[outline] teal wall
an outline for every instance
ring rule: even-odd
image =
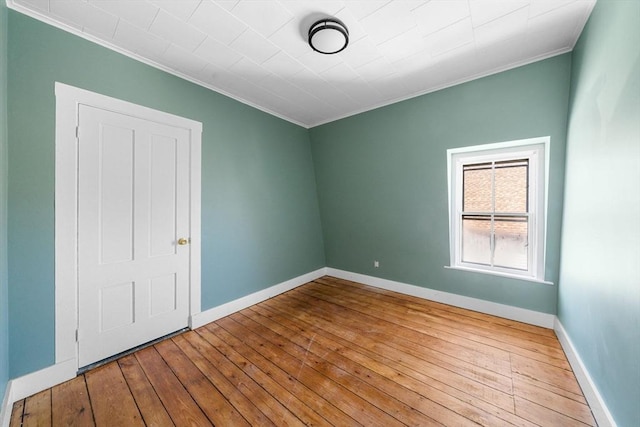
[[[571,56],[566,54],[317,127],[310,130],[324,237],[327,266],[548,313],[556,313],[557,287],[548,285],[443,268],[449,263],[447,172],[446,149],[550,135],[551,143],[546,280],[557,282],[558,275],[567,110]],[[374,259],[380,262],[380,268],[373,268]]]
[[[599,0],[574,50],[567,144],[567,155],[559,296],[559,318],[612,414],[619,426],[640,426],[640,14],[640,2]]]
[[[8,308],[7,243],[7,175],[7,98],[6,94],[7,86],[7,9],[4,1],[0,1],[0,401],[2,403],[9,376],[9,362],[8,333],[9,329]]]
[[[15,12],[9,11],[8,121],[9,125],[9,262],[10,377],[16,377],[50,365],[54,362],[54,82],[57,81],[203,122],[202,178],[202,309],[208,309],[322,267],[325,263],[310,144],[307,130],[143,64]]]

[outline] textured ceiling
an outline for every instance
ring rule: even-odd
[[[322,1],[285,0],[6,0],[9,7],[59,27],[305,127],[310,127],[571,50],[595,4],[595,0],[337,0]],[[350,32],[350,45],[337,55],[324,55],[313,51],[306,42],[308,29],[314,21],[327,16],[335,16],[346,24]]]

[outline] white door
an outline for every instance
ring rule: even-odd
[[[187,326],[189,314],[190,212],[190,143],[188,130],[84,105],[79,105],[78,166],[78,337],[79,367],[85,366]]]

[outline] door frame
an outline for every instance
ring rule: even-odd
[[[85,105],[189,130],[190,138],[190,219],[189,314],[188,321],[190,328],[193,324],[193,317],[201,311],[201,145],[202,123],[57,82],[55,86],[56,109],[55,150],[55,358],[56,365],[65,362],[70,363],[78,369],[78,334],[80,334],[78,320],[78,265],[77,261],[78,235],[78,157],[77,128],[79,124],[79,105]]]

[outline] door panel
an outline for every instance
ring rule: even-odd
[[[176,309],[176,294],[177,290],[176,273],[151,279],[149,283],[150,310],[149,313],[150,317],[161,315],[165,313],[170,312]]]
[[[156,231],[151,234],[150,251],[150,256],[158,256],[174,254],[176,250],[175,240],[176,232],[176,185],[177,141],[172,138],[167,138],[160,135],[153,135],[151,147],[151,162],[150,197],[151,229]]]
[[[79,109],[78,236],[79,366],[85,366],[187,326],[189,311],[189,273],[190,245],[178,245],[178,238],[189,238],[189,167],[190,143],[188,130],[82,105]]]
[[[133,212],[134,208],[133,193],[134,169],[133,165],[134,151],[134,130],[101,124],[101,136],[97,148],[97,182],[99,198],[95,200],[100,218],[99,227],[99,238],[100,260],[103,265],[133,260]]]

